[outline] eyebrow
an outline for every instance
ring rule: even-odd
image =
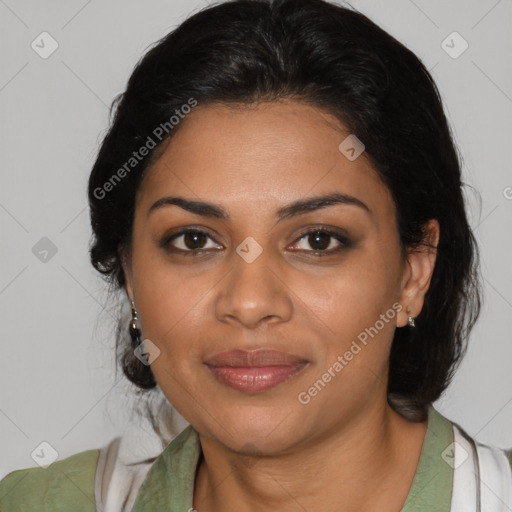
[[[356,206],[371,214],[371,211],[367,205],[359,199],[351,195],[340,193],[334,193],[325,195],[318,196],[296,201],[277,210],[276,215],[278,221],[338,204]],[[207,202],[186,199],[179,196],[160,197],[148,210],[148,216],[152,212],[164,206],[171,205],[175,205],[185,210],[197,215],[224,220],[230,220],[230,217],[226,210],[219,205]]]

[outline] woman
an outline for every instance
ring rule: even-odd
[[[2,510],[211,511],[253,510],[386,511],[511,510],[512,479],[508,452],[476,442],[432,407],[449,383],[479,313],[481,297],[477,247],[465,214],[459,161],[434,81],[416,56],[362,14],[321,0],[234,1],[203,9],[155,45],[135,68],[124,94],[115,100],[115,115],[90,175],[89,194],[93,234],[91,262],[123,295],[131,307],[131,319],[119,331],[120,358],[125,375],[142,390],[158,389],[190,425],[156,456],[126,462],[120,455],[120,438],[100,450],[84,451],[46,468],[11,472],[0,484]],[[164,417],[155,418],[155,430],[167,426]]]

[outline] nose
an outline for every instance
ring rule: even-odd
[[[291,292],[279,272],[278,268],[265,255],[264,251],[255,261],[249,263],[236,254],[232,255],[234,262],[228,275],[219,283],[218,294],[216,298],[215,309],[217,319],[225,323],[237,323],[253,330],[262,324],[288,321],[291,317],[293,309],[293,303],[290,296]]]

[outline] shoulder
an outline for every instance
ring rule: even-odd
[[[429,406],[429,414],[432,419],[429,424],[429,429],[433,426],[439,428],[439,425],[449,425],[452,432],[452,439],[450,447],[450,453],[459,451],[460,461],[446,462],[452,465],[457,465],[468,458],[468,452],[475,451],[477,456],[483,460],[479,461],[488,465],[492,462],[499,465],[503,471],[508,475],[512,468],[512,448],[508,449],[501,448],[491,444],[485,444],[468,434],[464,428],[458,423],[447,418],[444,414],[437,410],[433,406]]]
[[[49,511],[56,512],[73,510],[82,512],[95,511],[94,482],[97,462],[100,450],[92,449],[75,454],[67,458],[57,461],[46,467],[32,467],[11,472],[0,481],[0,511],[11,512],[40,512]]]
[[[453,422],[454,434],[454,456],[452,460],[454,470],[452,504],[455,510],[463,510],[474,509],[472,496],[477,496],[477,503],[481,504],[482,510],[506,510],[502,507],[506,504],[507,510],[512,510],[512,475],[511,450],[506,450],[490,444],[483,444],[472,437],[459,425]]]
[[[477,461],[482,468],[489,472],[492,468],[512,478],[512,449],[507,449],[501,448],[493,444],[485,444],[477,440],[468,434],[461,426],[456,423],[452,423],[454,431],[454,442],[463,446],[466,450],[458,449],[463,455],[463,461],[467,458],[467,453],[471,447],[476,454]]]
[[[100,510],[121,511],[130,509],[147,474],[155,461],[176,437],[178,442],[184,437],[178,436],[179,432],[169,430],[169,417],[162,413],[157,431],[148,426],[129,424],[120,436],[113,439],[103,447],[78,453],[45,467],[32,467],[11,472],[0,481],[0,512],[84,512]],[[172,422],[180,431],[189,424],[173,417]]]

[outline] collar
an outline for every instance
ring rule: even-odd
[[[189,424],[166,448],[157,458],[153,464],[138,493],[132,512],[152,512],[156,510],[189,510],[193,508],[193,497],[195,477],[199,460],[202,452],[198,432]],[[439,512],[450,512],[453,476],[453,469],[449,462],[450,453],[453,453],[453,424],[430,405],[428,411],[428,425],[417,468],[411,487],[401,512],[417,512],[427,510],[435,510]]]

